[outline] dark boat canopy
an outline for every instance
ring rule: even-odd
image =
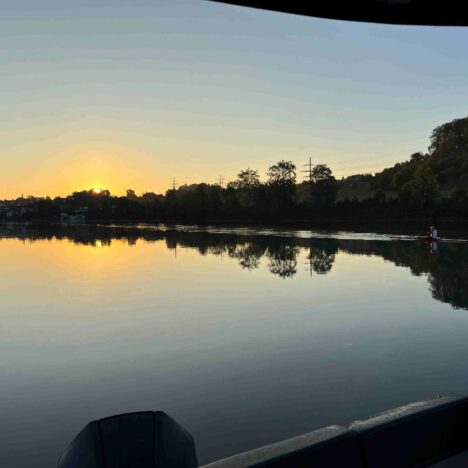
[[[224,3],[295,14],[331,19],[366,22],[408,25],[459,26],[468,26],[468,16],[465,2],[455,0],[314,0],[211,0]]]

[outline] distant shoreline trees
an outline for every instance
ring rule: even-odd
[[[203,183],[180,186],[169,190],[164,194],[148,192],[138,196],[133,189],[127,190],[126,196],[113,196],[108,190],[76,192],[67,197],[47,198],[40,199],[32,197],[0,201],[0,220],[58,220],[61,213],[69,213],[85,209],[87,219],[100,221],[113,220],[175,220],[195,222],[210,220],[274,222],[289,219],[311,220],[328,218],[341,219],[373,219],[429,217],[468,217],[468,117],[437,126],[431,134],[428,153],[413,153],[407,161],[399,163],[376,174],[359,174],[337,180],[327,164],[317,164],[312,168],[307,181],[297,182],[297,169],[292,161],[281,160],[269,167],[266,173],[266,181],[262,182],[258,170],[249,167],[240,171],[235,179],[225,186]]]

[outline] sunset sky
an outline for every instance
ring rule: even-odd
[[[173,176],[178,184],[200,181],[213,182],[221,175],[232,180],[240,169],[250,166],[264,174],[268,166],[282,158],[305,165],[310,155],[315,163],[327,163],[337,176],[376,171],[427,148],[430,131],[437,125],[468,114],[468,29],[374,25],[322,20],[194,0],[19,0],[0,3],[0,156],[1,160],[0,199],[31,195],[64,195],[76,190],[101,187],[121,195],[128,187],[138,192],[168,190]]]

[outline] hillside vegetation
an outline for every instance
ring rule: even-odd
[[[401,162],[374,175],[354,175],[339,181],[338,200],[357,198],[359,200],[372,197],[382,192],[388,197],[404,196],[404,192],[414,192],[415,183],[425,180],[434,184],[434,194],[444,198],[450,197],[454,195],[460,197],[465,193],[468,186],[468,116],[446,123],[435,128],[430,137],[430,145],[426,153],[419,152],[411,155],[407,161]]]

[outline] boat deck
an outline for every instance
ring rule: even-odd
[[[452,456],[446,459],[435,464],[429,465],[429,468],[466,468],[468,465],[468,450]]]

